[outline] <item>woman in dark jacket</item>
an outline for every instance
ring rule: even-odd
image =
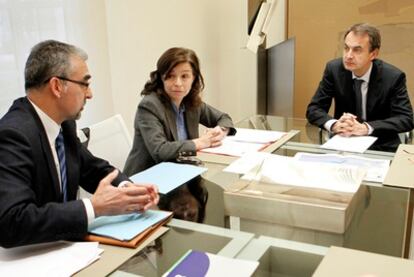
[[[144,97],[139,104],[134,123],[135,131],[133,147],[128,157],[124,170],[125,174],[132,175],[146,169],[157,163],[174,160],[180,156],[187,156],[196,155],[196,151],[210,147],[219,146],[226,135],[233,135],[236,131],[229,115],[210,106],[201,100],[201,93],[204,87],[204,82],[200,70],[199,61],[194,51],[184,48],[171,48],[161,55],[157,63],[157,69],[150,74],[150,79],[145,85],[141,93]],[[207,126],[206,130],[200,137],[198,129],[200,124]]]

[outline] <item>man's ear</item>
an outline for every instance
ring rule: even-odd
[[[48,81],[48,85],[53,94],[56,98],[60,98],[61,97],[64,86],[59,78],[55,77],[53,77]]]
[[[371,61],[377,58],[379,54],[379,49],[377,49],[379,48],[375,49],[371,52],[370,53],[370,59]]]

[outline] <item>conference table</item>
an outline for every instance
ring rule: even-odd
[[[202,177],[182,186],[173,192],[161,197],[162,208],[175,211],[175,219],[165,226],[170,229],[162,233],[153,241],[139,249],[128,249],[106,248],[102,260],[77,274],[86,277],[88,272],[97,272],[107,260],[112,260],[117,250],[126,254],[104,271],[105,275],[112,271],[111,276],[160,276],[178,260],[188,250],[195,249],[229,257],[237,257],[245,259],[260,260],[260,267],[255,276],[268,276],[282,273],[286,276],[311,276],[330,246],[338,246],[398,257],[408,257],[410,242],[412,211],[412,193],[410,189],[398,187],[386,186],[380,183],[363,182],[356,194],[327,192],[319,189],[297,188],[257,181],[249,182],[241,180],[241,175],[222,171],[237,157],[199,153],[198,157],[203,161],[208,170]],[[273,130],[286,132],[286,136],[268,147],[263,151],[290,157],[299,152],[312,153],[337,153],[337,151],[323,149],[319,147],[327,138],[326,134],[318,128],[309,124],[303,119],[256,115],[245,119],[237,123],[235,127],[265,130]],[[362,154],[355,154],[370,158],[392,160],[395,153],[368,151]]]

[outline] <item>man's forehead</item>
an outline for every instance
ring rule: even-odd
[[[350,32],[345,38],[345,39],[344,43],[348,46],[352,47],[361,46],[365,46],[369,44],[369,38],[368,34],[362,33],[356,33]]]
[[[73,56],[71,57],[72,73],[75,74],[83,76],[81,77],[86,80],[91,78],[91,74],[90,76],[89,71],[87,64],[85,60],[78,56]]]

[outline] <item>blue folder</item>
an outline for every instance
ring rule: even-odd
[[[148,210],[143,213],[138,213],[122,215],[110,216],[102,216],[97,218],[90,224],[88,228],[88,232],[92,234],[113,238],[122,241],[127,241],[131,240],[136,236],[157,223],[162,221],[170,216],[171,212],[164,211],[158,210]]]
[[[136,174],[129,178],[135,183],[146,183],[153,184],[157,185],[159,189],[159,193],[165,194],[190,180],[206,171],[207,168],[200,167],[192,165],[185,164],[181,164],[169,162],[164,162],[156,165],[146,170]]]

